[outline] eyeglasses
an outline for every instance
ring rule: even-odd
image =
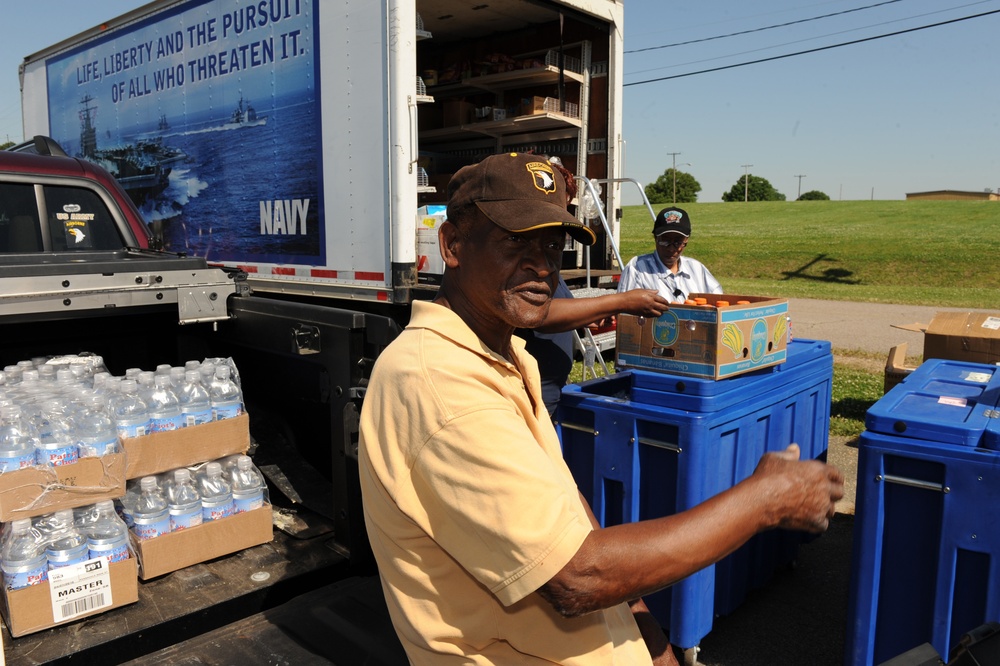
[[[671,241],[664,237],[657,237],[656,241],[656,245],[662,247],[679,249],[685,247],[688,241],[688,238],[683,238],[679,240],[675,240]]]

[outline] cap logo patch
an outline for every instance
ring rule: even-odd
[[[530,162],[525,165],[530,174],[532,175],[535,188],[547,194],[551,194],[556,192],[556,182],[552,168],[547,164],[543,162]]]
[[[676,211],[669,211],[665,216],[663,220],[664,224],[676,224],[681,222],[682,215]]]

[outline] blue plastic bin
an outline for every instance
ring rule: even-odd
[[[832,357],[828,342],[796,340],[789,347],[789,360],[780,372],[770,369],[717,382],[634,370],[564,389],[557,416],[564,457],[603,527],[669,515],[691,508],[750,476],[764,452],[783,450],[791,442],[799,443],[804,458],[824,458],[827,450],[832,380]],[[778,530],[761,534],[723,560],[646,599],[652,613],[669,630],[671,643],[685,649],[696,646],[712,627],[714,616],[732,613],[744,600],[749,591],[765,584],[777,570],[791,563],[805,534]],[[685,392],[676,391],[677,381],[684,381]]]
[[[1000,452],[980,448],[1000,394],[1000,367],[935,359],[925,362],[870,409],[865,421],[868,429],[860,438],[846,655],[846,663],[855,666],[877,665],[926,642],[946,658],[963,634],[988,621],[1000,619]]]

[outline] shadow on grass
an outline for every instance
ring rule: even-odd
[[[878,400],[866,400],[850,397],[846,397],[831,402],[831,418],[836,417],[864,422],[865,416],[868,409]]]
[[[854,285],[862,283],[860,280],[847,279],[854,273],[846,269],[833,267],[824,269],[819,275],[806,273],[811,269],[821,262],[835,262],[840,261],[829,257],[825,254],[819,254],[812,260],[794,271],[782,271],[783,280],[798,279],[802,279],[834,283]]]

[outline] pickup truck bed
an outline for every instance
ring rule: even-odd
[[[181,364],[184,359],[231,356],[240,371],[251,429],[251,455],[267,478],[275,526],[273,542],[139,583],[139,602],[16,639],[3,627],[5,658],[10,665],[80,662],[111,664],[136,659],[148,664],[147,656],[172,646],[176,656],[162,663],[197,662],[195,655],[211,643],[224,655],[204,663],[255,664],[271,652],[256,652],[244,642],[245,633],[218,628],[247,622],[313,590],[328,589],[326,603],[348,618],[361,618],[366,607],[326,586],[351,579],[364,587],[367,606],[386,614],[363,532],[351,429],[366,368],[398,328],[388,318],[328,307],[260,298],[248,293],[239,274],[209,266],[201,259],[129,250],[74,255],[0,255],[0,367],[38,355],[90,352],[101,355],[111,372],[122,375],[127,367],[153,368],[158,363]],[[365,630],[380,637],[369,643],[385,651],[399,646],[388,619]],[[198,638],[217,629],[231,638]],[[189,653],[186,642],[195,638],[200,644]],[[291,654],[283,663],[305,663]],[[311,606],[311,601],[295,601],[299,609]],[[355,630],[350,639],[366,643]],[[254,656],[238,657],[240,649]]]

